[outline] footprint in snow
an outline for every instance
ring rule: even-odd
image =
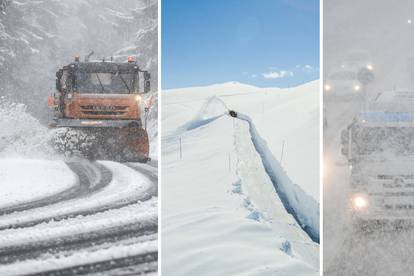
[[[291,243],[287,240],[285,240],[281,245],[280,250],[291,256],[292,256],[292,252]]]
[[[241,194],[242,192],[241,181],[240,179],[231,185],[233,186],[232,192],[234,193]]]

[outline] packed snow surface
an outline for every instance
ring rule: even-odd
[[[14,205],[36,200],[59,193],[76,185],[78,180],[75,174],[68,168],[66,164],[61,161],[53,161],[30,159],[20,159],[14,158],[10,159],[2,158],[0,161],[0,208],[8,207]]]
[[[64,240],[75,240],[81,236],[87,245],[88,237],[93,238],[115,229],[122,232],[133,226],[133,236],[126,238],[121,237],[114,242],[109,241],[103,244],[91,245],[84,248],[75,246],[72,250],[64,251],[57,250],[54,254],[43,252],[37,257],[0,265],[0,275],[15,275],[17,270],[21,273],[32,273],[48,270],[68,268],[83,265],[90,263],[130,257],[139,254],[144,254],[157,251],[157,236],[156,231],[158,219],[157,210],[157,197],[153,196],[157,186],[145,175],[128,166],[140,167],[145,165],[135,164],[122,164],[106,161],[99,162],[112,173],[112,178],[108,185],[86,197],[80,197],[38,208],[3,215],[0,224],[0,252],[7,252],[7,248],[15,248],[31,246],[52,244]],[[80,212],[77,216],[60,219],[53,219],[73,213]],[[155,233],[142,231],[141,229],[154,229]],[[10,227],[16,225],[26,225],[25,227]],[[95,172],[96,178],[100,179],[99,173]],[[29,223],[39,221],[32,226]],[[91,177],[92,185],[96,182]]]
[[[262,89],[234,82],[204,87],[179,89],[163,92],[163,180],[163,214],[162,273],[178,275],[276,275],[319,275],[319,245],[311,240],[295,219],[287,210],[275,188],[268,170],[269,160],[260,153],[260,148],[266,148],[279,167],[288,189],[302,191],[295,196],[306,196],[307,202],[299,199],[298,203],[306,202],[303,215],[308,217],[319,216],[319,178],[318,149],[319,141],[318,81],[291,89]],[[251,130],[249,122],[228,116],[228,108],[247,115],[254,125],[257,133]],[[256,133],[262,138],[260,146],[255,145]],[[285,141],[284,155],[281,163],[280,157],[283,141]]]

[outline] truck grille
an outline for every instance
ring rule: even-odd
[[[381,175],[377,175],[377,179],[381,180],[383,188],[388,189],[414,189],[414,174],[396,175],[387,175],[383,174]]]
[[[384,207],[385,209],[390,210],[414,210],[414,204],[394,204],[396,205],[389,204],[385,204]]]
[[[110,105],[81,105],[81,112],[86,115],[111,115],[118,116],[127,114],[128,110],[128,106]]]
[[[414,174],[400,175],[392,175],[384,174],[381,174],[377,175],[378,180],[379,179],[386,180],[392,180],[396,178],[409,179],[414,179]]]

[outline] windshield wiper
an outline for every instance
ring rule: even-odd
[[[105,93],[104,87],[97,73],[95,73],[96,76],[98,80],[102,90],[102,93]]]
[[[126,82],[122,76],[119,72],[119,65],[118,68],[118,72],[115,74],[118,75],[124,84],[128,91],[128,93],[131,93],[131,91]]]

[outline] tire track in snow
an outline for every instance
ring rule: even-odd
[[[76,255],[80,252],[93,252],[99,246],[109,249],[114,245],[125,243],[133,246],[137,238],[148,236],[153,236],[150,240],[156,239],[158,229],[157,220],[151,219],[151,215],[145,220],[145,216],[131,223],[121,223],[117,225],[96,230],[85,230],[73,235],[67,234],[57,236],[53,238],[36,240],[37,233],[34,240],[7,247],[0,245],[0,271],[7,271],[8,267],[16,267],[16,274],[19,270],[20,264],[33,261],[60,255],[64,258]],[[78,175],[79,183],[76,192],[69,193],[64,196],[58,194],[57,198],[49,197],[23,205],[14,206],[16,209],[12,215],[17,215],[21,212],[33,210],[53,210],[54,204],[73,199],[84,201],[88,201],[90,196],[105,189],[113,179],[111,171],[103,165],[84,161],[67,163],[69,167]],[[157,186],[158,178],[155,170],[150,167],[131,163],[125,165],[142,174],[153,184],[148,190],[143,190],[137,195],[96,207],[79,212],[66,212],[61,215],[50,216],[12,224],[5,227],[0,227],[0,235],[2,230],[19,232],[24,230],[40,232],[42,228],[47,227],[49,222],[63,221],[65,223],[70,223],[74,217],[88,221],[89,217],[105,211],[117,209],[148,200],[157,195]],[[48,271],[48,266],[44,266],[45,271],[35,275],[73,275],[95,273],[101,272],[105,275],[112,270],[123,271],[121,275],[126,275],[130,271],[134,271],[133,275],[150,272],[155,272],[157,268],[157,248],[142,253],[120,258],[112,258],[111,254],[107,260],[92,260],[91,263],[77,265],[76,262],[70,267]],[[45,223],[41,228],[37,229],[32,226]],[[6,212],[2,216],[10,214]],[[148,204],[143,206],[152,206]],[[6,273],[1,275],[10,275]]]
[[[90,264],[70,267],[64,269],[58,270],[53,270],[45,272],[40,273],[30,274],[32,276],[57,276],[80,275],[99,275],[99,271],[100,272],[104,273],[100,275],[142,275],[158,271],[157,270],[158,252],[150,252],[146,253],[137,255],[124,258],[112,259],[107,261],[95,262]],[[111,270],[119,270],[114,272],[115,274],[110,273]],[[122,268],[123,272],[118,271]]]
[[[0,230],[22,228],[34,226],[43,223],[51,221],[60,221],[80,216],[87,216],[113,209],[119,209],[140,202],[148,200],[157,193],[154,188],[154,191],[149,191],[148,193],[144,193],[133,198],[107,204],[85,210],[72,212],[66,212],[60,215],[54,215],[37,219],[34,219],[22,222],[15,223],[4,226],[0,226]],[[71,199],[86,198],[103,189],[112,181],[112,173],[102,165],[95,163],[94,164],[101,172],[102,177],[98,183],[96,183],[91,180],[90,170],[85,168],[84,163],[72,163],[70,166],[79,177],[82,186],[91,187],[87,192]],[[156,179],[150,175],[147,177],[153,181]],[[145,170],[140,171],[146,176]],[[137,166],[134,167],[128,166],[135,170]],[[93,185],[90,184],[93,182]]]
[[[87,232],[70,236],[58,237],[54,239],[45,241],[37,241],[17,246],[0,248],[0,264],[5,264],[23,260],[36,258],[48,252],[62,252],[72,250],[79,250],[86,249],[89,247],[107,243],[116,243],[120,241],[153,234],[157,234],[157,223],[152,221],[143,221],[138,223],[134,223],[129,225],[122,225],[97,231]]]
[[[109,184],[112,179],[112,175],[110,171],[103,166],[97,163],[91,163],[87,161],[83,161],[81,162],[66,162],[67,166],[78,176],[78,183],[73,187],[61,192],[38,200],[27,202],[6,208],[0,209],[0,216],[2,216],[13,213],[41,207],[68,200],[85,196],[90,195],[100,190]]]

